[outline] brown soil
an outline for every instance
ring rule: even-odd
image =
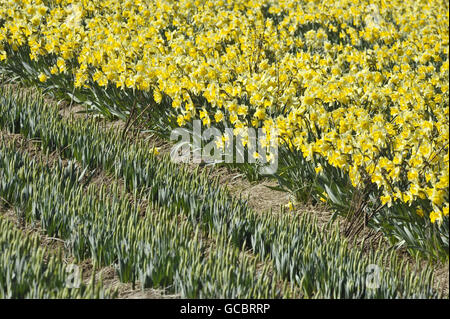
[[[117,292],[117,298],[124,299],[173,299],[180,298],[180,295],[166,293],[166,290],[149,288],[141,289],[139,281],[134,286],[130,283],[122,283],[119,279],[114,268],[115,267],[105,267],[95,272],[95,280],[101,280],[105,288]],[[86,283],[90,281],[92,277],[92,264],[86,262],[83,266],[83,278]]]

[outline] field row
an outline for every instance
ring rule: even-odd
[[[13,223],[0,216],[0,299],[9,298],[73,298],[106,298],[115,296],[113,292],[103,289],[102,285],[93,281],[87,285],[81,282],[77,284],[73,277],[73,270],[68,267],[64,262],[60,254],[42,248],[37,235],[28,235],[17,229]],[[70,284],[77,285],[76,289],[70,289]]]

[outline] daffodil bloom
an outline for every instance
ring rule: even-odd
[[[44,73],[40,73],[38,79],[39,77],[39,81],[42,82],[46,82],[48,78]]]

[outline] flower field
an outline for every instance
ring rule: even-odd
[[[42,233],[65,241],[64,247],[77,263],[90,259],[96,269],[113,264],[121,281],[141,284],[141,288],[156,287],[170,287],[169,292],[177,293],[186,298],[281,298],[304,297],[327,298],[435,298],[441,295],[432,287],[433,273],[430,267],[416,269],[385,249],[364,254],[359,247],[351,248],[347,239],[340,235],[337,227],[329,227],[326,232],[321,232],[313,218],[307,215],[299,218],[284,212],[281,218],[271,214],[261,215],[251,209],[245,201],[232,198],[224,188],[205,174],[191,173],[166,157],[159,159],[142,143],[136,144],[111,129],[104,131],[92,120],[66,120],[53,116],[58,111],[56,105],[47,105],[40,96],[17,94],[8,89],[0,91],[1,129],[7,132],[18,134],[30,139],[39,139],[41,155],[31,158],[31,152],[21,149],[20,144],[4,138],[0,149],[0,197],[11,206],[16,208],[21,220],[30,225],[40,224]],[[25,281],[23,290],[15,290],[7,271],[6,276],[0,278],[0,295],[15,298],[46,295],[33,295]],[[18,253],[11,253],[8,231],[4,238],[6,250],[2,247],[2,267],[12,267],[11,272],[21,273],[21,264],[8,262],[13,258],[24,258]],[[380,289],[369,289],[366,285],[366,268],[370,265],[384,265],[389,271],[380,272]],[[114,181],[100,187],[91,181],[96,170],[101,170],[114,177]],[[86,295],[67,296],[63,284],[59,283],[56,296],[93,298],[88,289]],[[52,162],[46,155],[56,151],[61,155]],[[64,278],[64,271],[59,269],[59,278]],[[106,297],[110,294],[101,290]]]
[[[449,264],[449,11],[447,1],[334,1],[152,0],[52,1],[0,0],[0,71],[2,81],[37,88],[49,97],[82,105],[88,112],[109,120],[121,119],[129,125],[136,124],[168,140],[173,128],[193,128],[193,120],[201,120],[203,127],[231,128],[235,136],[244,136],[243,146],[250,147],[249,129],[261,128],[278,142],[277,158],[280,168],[270,177],[258,175],[255,164],[229,164],[253,181],[271,177],[292,199],[279,217],[254,212],[244,200],[234,198],[208,176],[191,172],[150,149],[144,141],[132,141],[117,132],[100,128],[95,120],[62,120],[55,105],[48,105],[40,94],[17,94],[3,83],[0,92],[0,130],[40,141],[40,153],[58,152],[60,161],[52,165],[34,159],[7,141],[0,145],[0,198],[20,210],[26,223],[38,223],[49,236],[62,238],[77,263],[90,258],[96,268],[115,264],[121,282],[139,282],[142,288],[171,286],[171,292],[190,298],[273,298],[277,297],[355,298],[436,297],[429,268],[418,273],[403,269],[401,261],[386,251],[364,255],[347,240],[346,235],[357,237],[367,227],[381,234],[390,246],[405,249],[412,257]],[[313,215],[294,219],[292,210],[305,203],[326,205],[336,219],[347,221],[343,236],[335,224],[321,233]],[[379,290],[365,290],[365,277],[360,276],[370,264],[384,264],[387,259],[391,263]],[[14,291],[0,273],[0,297],[45,296],[40,292]],[[88,283],[73,297],[114,296],[98,283]],[[22,248],[3,244],[20,233],[1,231],[0,247],[7,257],[13,249],[31,250],[39,245],[31,241]],[[106,190],[84,180],[97,169],[116,180]],[[55,282],[55,296],[72,296]],[[37,252],[31,262],[40,265],[43,261]],[[222,147],[228,142],[225,135],[215,142]],[[12,226],[0,219],[0,230]],[[0,270],[9,265],[0,258]],[[62,276],[63,268],[51,269]]]

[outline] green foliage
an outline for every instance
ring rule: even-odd
[[[35,235],[26,235],[21,231],[15,228],[13,224],[0,216],[0,299],[39,298],[72,298],[107,298],[114,297],[115,293],[108,290],[104,290],[101,283],[93,283],[92,280],[89,284],[81,283],[78,288],[72,288],[65,284],[71,280],[70,276],[71,272],[67,268],[60,253],[58,254],[44,250],[40,245],[39,238]]]
[[[382,193],[368,178],[364,188],[357,188],[352,185],[349,177],[340,170],[330,165],[327,161],[317,157],[312,161],[307,161],[300,151],[292,151],[282,148],[280,152],[280,168],[276,176],[280,185],[277,189],[293,193],[299,202],[308,202],[317,203],[321,200],[327,203],[328,207],[335,212],[333,220],[338,216],[346,218],[353,227],[348,231],[356,234],[360,225],[365,221],[368,226],[377,231],[381,232],[397,247],[406,247],[412,255],[418,254],[426,259],[448,261],[449,253],[449,219],[445,217],[442,225],[432,224],[429,218],[420,216],[416,213],[417,203],[412,205],[397,201],[391,206],[383,205],[379,199]],[[420,207],[427,207],[432,210],[431,206],[424,200]],[[319,166],[323,169],[320,173],[316,173],[315,168]]]

